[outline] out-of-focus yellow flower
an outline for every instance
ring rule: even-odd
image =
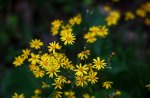
[[[120,17],[120,13],[117,11],[113,11],[111,12],[110,12],[109,16],[106,17],[106,21],[108,26],[115,25],[116,25]]]
[[[147,2],[141,5],[142,10],[143,8],[146,12],[150,12],[150,2]]]
[[[55,91],[52,97],[53,98],[62,98],[62,96],[63,92],[57,91]]]
[[[43,81],[42,82],[42,88],[49,88],[51,86],[49,85]]]
[[[55,79],[61,83],[66,83],[66,77],[62,76],[57,76]]]
[[[76,86],[80,86],[83,87],[87,85],[88,85],[87,82],[87,76],[82,76],[84,77],[78,76],[76,78]]]
[[[42,43],[40,39],[33,39],[35,40],[31,40],[30,45],[30,47],[36,49],[40,49],[41,46],[43,46],[43,41]]]
[[[145,26],[146,25],[150,26],[150,18],[148,18],[144,19]]]
[[[59,28],[62,26],[60,25],[64,22],[61,20],[54,20],[51,24],[52,28],[51,26],[51,31],[53,36],[57,35],[59,32]]]
[[[75,25],[75,24],[79,25],[81,23],[82,19],[81,20],[81,15],[80,14],[70,19],[69,22],[71,25]]]
[[[16,56],[14,62],[13,60],[13,65],[16,67],[21,66],[23,64],[24,60],[24,58],[20,56],[17,57]]]
[[[97,59],[93,59],[93,63],[94,65],[97,70],[104,69],[104,68],[106,65],[105,60],[100,60],[100,57],[97,57]]]
[[[114,83],[110,81],[105,81],[104,83],[103,81],[103,87],[106,89],[108,89],[112,87],[110,86]]]
[[[104,38],[105,37],[108,35],[108,28],[107,30],[106,26],[99,26],[99,31],[97,32],[97,36]]]
[[[34,94],[36,95],[40,95],[41,94],[41,90],[39,89],[35,89]]]
[[[150,84],[145,85],[146,89],[147,87],[149,91],[150,89]]]
[[[85,94],[83,94],[83,98],[95,98],[95,96],[91,96],[87,93]]]
[[[143,9],[140,8],[136,10],[136,15],[141,17],[145,17],[146,15],[146,11]]]
[[[104,8],[104,10],[109,12],[110,10],[111,12],[111,7],[109,5],[105,5]]]
[[[129,11],[125,13],[125,18],[126,22],[128,20],[133,20],[135,17],[133,13]]]
[[[43,77],[45,75],[45,71],[40,69],[37,65],[34,71],[33,69],[33,74],[34,74],[36,78]]]
[[[22,55],[24,59],[27,59],[30,53],[30,50],[29,49],[26,49],[22,50],[23,54]]]
[[[117,90],[115,93],[115,95],[120,96],[121,95],[121,91]]]
[[[55,89],[60,88],[58,89],[62,89],[62,83],[61,85],[60,81],[56,80],[54,80],[54,82],[55,83],[51,84],[55,86]]]
[[[13,96],[11,97],[14,98],[24,98],[24,94],[20,94],[20,95],[15,92]]]
[[[96,41],[95,34],[90,32],[88,32],[88,33],[84,35],[85,40],[86,38],[87,43],[94,43]]]
[[[82,51],[82,52],[78,54],[78,58],[82,59],[80,60],[88,59],[88,57],[90,54],[90,50],[86,50]]]
[[[71,91],[67,92],[64,92],[64,93],[66,97],[67,98],[77,98],[75,96],[75,92]]]

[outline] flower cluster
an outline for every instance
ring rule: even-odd
[[[39,39],[35,39],[31,40],[29,49],[25,49],[23,50],[21,55],[15,58],[14,62],[13,63],[16,67],[21,66],[26,60],[29,64],[29,68],[30,70],[36,78],[44,78],[44,76],[48,76],[51,81],[52,79],[53,83],[49,84],[48,84],[44,81],[42,81],[42,88],[54,88],[55,91],[53,93],[53,98],[62,98],[62,96],[66,96],[66,98],[76,98],[76,92],[72,90],[74,90],[74,88],[79,88],[77,87],[83,88],[88,86],[89,85],[93,85],[97,83],[99,83],[99,78],[98,73],[99,73],[107,67],[107,63],[106,60],[105,60],[100,57],[90,58],[91,53],[91,49],[85,48],[77,54],[73,55],[78,59],[76,63],[68,57],[63,50],[65,50],[65,47],[75,44],[77,39],[75,34],[74,27],[75,26],[80,25],[82,21],[81,15],[77,15],[69,20],[67,24],[61,20],[56,20],[51,23],[51,29],[52,35],[58,35],[60,36],[60,40],[61,42],[54,41],[49,43],[47,47],[47,51],[42,51],[42,46],[44,46],[44,42],[43,42]],[[84,34],[83,39],[84,39],[86,44],[90,44],[95,42],[97,38],[105,38],[108,34],[108,28],[105,26],[93,26],[88,29],[87,33]],[[108,22],[111,17],[113,21],[108,23],[111,24],[116,24],[119,17],[119,16],[116,12],[112,12],[108,18],[105,20],[108,20]],[[104,82],[102,87],[103,87],[107,89],[111,88],[111,84],[114,82],[107,81],[105,82]],[[35,95],[31,97],[34,98],[39,98],[41,92],[39,89],[35,89]],[[83,98],[94,98],[94,96],[92,96],[87,93],[85,93],[84,95],[83,93]],[[64,89],[66,85],[71,88],[63,90]],[[14,96],[24,96],[22,95],[17,95],[16,92]],[[18,98],[22,98],[24,97],[16,97]]]

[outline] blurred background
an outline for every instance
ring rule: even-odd
[[[15,56],[19,55],[24,48],[29,47],[28,42],[32,39],[36,38],[40,38],[46,43],[58,38],[52,36],[50,32],[50,23],[55,19],[60,19],[65,20],[69,19],[75,15],[79,13],[83,16],[84,22],[83,27],[95,25],[104,25],[105,23],[106,14],[104,10],[104,6],[110,6],[111,8],[119,10],[121,13],[121,18],[116,26],[111,26],[109,30],[109,36],[104,39],[100,39],[93,45],[95,53],[104,57],[108,57],[113,51],[117,54],[112,58],[112,64],[111,62],[112,69],[104,73],[106,73],[104,77],[114,82],[113,89],[120,90],[123,94],[121,98],[150,98],[150,91],[144,86],[150,83],[150,21],[145,23],[145,19],[149,19],[150,14],[149,13],[144,17],[135,16],[135,19],[127,21],[124,20],[124,12],[129,11],[134,12],[143,4],[149,0],[87,0],[83,0],[79,1],[75,0],[0,0],[0,98],[9,98],[15,91],[21,92],[25,92],[25,94],[31,95],[34,89],[39,87],[39,79],[35,79],[26,67],[20,68],[14,68],[12,62]],[[98,91],[97,96],[102,93],[104,91]]]

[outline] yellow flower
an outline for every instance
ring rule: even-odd
[[[41,94],[41,90],[39,89],[35,89],[34,94],[36,95],[40,95]]]
[[[149,91],[150,89],[150,84],[145,85],[146,89],[147,87]]]
[[[64,92],[64,93],[66,97],[67,98],[77,98],[75,96],[75,92],[71,91],[67,92]]]
[[[62,95],[60,95],[64,93],[63,92],[57,91],[55,91],[52,97],[53,98],[62,98]]]
[[[96,41],[95,34],[90,32],[88,32],[88,33],[84,35],[84,37],[87,41],[87,43],[94,43]]]
[[[51,84],[55,86],[55,89],[60,88],[58,89],[62,89],[62,83],[61,85],[60,81],[56,80],[54,80],[54,82],[55,83]]]
[[[23,64],[24,60],[24,58],[20,56],[17,57],[16,56],[14,62],[13,60],[13,65],[15,65],[15,67],[20,66]]]
[[[51,86],[46,83],[42,81],[42,88],[49,88]]]
[[[38,63],[40,56],[39,54],[35,55],[37,54],[31,53],[31,58],[28,59],[29,62],[31,62],[31,64],[36,65],[34,64]]]
[[[78,54],[78,58],[82,59],[80,60],[88,59],[88,57],[90,54],[90,50],[86,50],[82,51],[82,52]]]
[[[94,69],[95,67],[91,64],[93,63],[84,64],[87,66],[87,67],[89,71],[91,71],[93,67]]]
[[[111,11],[111,7],[107,5],[105,5],[104,8],[104,10],[108,12],[109,11]]]
[[[95,96],[91,96],[87,93],[85,94],[83,94],[83,98],[95,98]]]
[[[87,76],[81,77],[82,76],[77,76],[76,79],[76,86],[78,86],[85,87],[83,86],[88,85],[87,82]]]
[[[32,71],[36,70],[37,66],[33,64],[30,64],[29,67],[30,70]]]
[[[14,98],[24,98],[24,94],[20,94],[20,95],[15,92],[13,96],[11,97]]]
[[[146,12],[150,12],[150,2],[146,2],[145,4],[141,5],[141,8],[145,10]]]
[[[111,84],[113,84],[113,82],[109,81],[105,81],[104,83],[103,81],[103,86],[106,90],[107,89],[111,88]]]
[[[52,25],[51,30],[53,36],[57,35],[59,31],[59,29],[63,21],[59,20],[55,20],[50,24]]]
[[[50,43],[49,44],[48,49],[49,47],[49,52],[52,52],[52,50],[54,54],[56,49],[60,50],[61,49],[61,45],[60,47],[59,43],[56,43],[55,41]]]
[[[80,24],[82,20],[81,19],[81,15],[78,15],[74,17],[69,20],[69,23],[72,25],[78,24],[79,25]]]
[[[60,82],[61,83],[66,83],[66,77],[62,76],[58,76],[57,78],[56,76],[56,80]]]
[[[57,76],[57,72],[61,72],[57,69],[59,68],[55,66],[50,66],[46,68],[47,73],[45,74],[49,74],[49,77],[53,78],[54,75]]]
[[[99,26],[99,31],[97,33],[98,36],[103,38],[107,36],[108,34],[108,29],[104,26]]]
[[[40,49],[41,46],[43,46],[43,42],[41,42],[40,38],[39,40],[37,39],[33,40],[31,40],[30,45],[30,47],[36,49]]]
[[[42,66],[40,67],[45,68],[51,65],[51,62],[50,58],[47,53],[42,55],[40,60],[39,61],[39,66]]]
[[[116,25],[120,17],[120,13],[117,11],[112,11],[111,13],[110,11],[110,15],[106,17],[106,21],[108,26],[112,25]]]
[[[75,75],[79,76],[83,76],[83,74],[87,74],[87,71],[88,69],[86,65],[82,66],[81,62],[80,64],[75,66],[78,68],[73,71],[76,71]]]
[[[42,77],[46,74],[43,73],[46,73],[42,70],[41,70],[37,65],[35,70],[33,70],[33,72],[36,78]]]
[[[115,93],[115,95],[119,96],[120,94],[121,96],[121,91],[117,90]]]
[[[136,10],[136,15],[141,17],[145,17],[146,15],[146,11],[143,9],[140,8]]]
[[[128,20],[133,20],[135,17],[133,13],[129,11],[125,13],[125,18],[126,22]]]
[[[94,84],[99,81],[97,81],[98,77],[96,77],[97,73],[98,72],[94,72],[91,70],[88,75],[88,81],[92,83],[90,84]]]
[[[145,25],[146,25],[150,26],[150,18],[146,18],[144,21]]]
[[[68,58],[67,58],[65,59],[64,59],[62,68],[63,67],[65,69],[71,68],[72,67],[71,60],[70,62]]]
[[[64,45],[68,45],[66,44],[73,45],[71,44],[75,43],[76,38],[75,37],[72,33],[64,33],[66,34],[62,34],[60,39],[62,40],[60,41],[64,41]]]
[[[104,60],[100,60],[100,57],[97,57],[97,59],[93,59],[93,61],[94,65],[97,70],[104,69],[104,68],[106,65],[105,61]]]
[[[96,35],[99,31],[99,27],[97,26],[93,26],[89,28],[89,31]]]
[[[24,59],[27,59],[30,53],[30,50],[29,49],[26,49],[22,50],[23,54],[22,55]]]

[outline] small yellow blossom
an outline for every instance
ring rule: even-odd
[[[42,88],[49,88],[51,86],[46,83],[42,81]]]
[[[16,57],[15,58],[15,59],[13,63],[14,66],[15,64],[15,67],[21,66],[23,64],[24,60],[24,58],[20,56]]]
[[[115,95],[120,96],[121,95],[121,91],[117,90],[115,93]]]
[[[48,72],[45,74],[49,74],[49,77],[53,78],[55,74],[55,76],[57,76],[57,72],[61,72],[58,70],[58,67],[52,66],[48,67],[47,67],[46,71]]]
[[[146,25],[150,26],[150,18],[148,18],[144,19],[145,26]]]
[[[104,83],[103,81],[103,87],[106,89],[108,89],[112,87],[110,86],[114,83],[110,81],[105,81]]]
[[[140,8],[136,10],[136,15],[141,17],[145,17],[146,15],[146,11],[143,9]]]
[[[55,86],[55,89],[60,88],[58,89],[62,89],[62,83],[61,85],[60,81],[56,80],[54,80],[54,82],[55,83],[51,84]]]
[[[83,87],[87,85],[88,85],[87,82],[87,76],[81,77],[82,76],[77,76],[76,79],[76,86],[80,86]]]
[[[83,98],[95,98],[95,96],[91,96],[87,93],[85,94],[83,94]]]
[[[88,32],[88,33],[84,35],[85,40],[86,38],[87,43],[94,43],[96,41],[95,34],[90,32]]]
[[[14,98],[24,98],[24,94],[20,94],[20,95],[15,92],[13,96],[11,97]]]
[[[64,93],[66,97],[67,98],[77,98],[75,96],[75,92],[71,91],[67,92],[64,92]]]
[[[97,32],[97,36],[104,38],[105,37],[108,35],[108,28],[107,30],[106,26],[99,26],[99,31]]]
[[[109,16],[106,17],[106,21],[108,26],[112,25],[116,25],[120,17],[120,13],[117,11],[113,11],[111,12],[110,12]]]
[[[30,47],[36,49],[40,49],[41,46],[43,46],[43,42],[41,42],[40,38],[39,40],[37,39],[33,40],[31,40],[30,45]]]
[[[125,13],[125,18],[126,22],[128,20],[133,20],[135,17],[135,15],[131,12],[129,11]]]
[[[145,85],[146,89],[147,87],[149,91],[150,89],[150,84]]]
[[[94,65],[97,70],[104,69],[104,68],[106,65],[105,60],[100,60],[100,57],[97,57],[97,59],[93,59],[93,63]]]
[[[57,78],[56,76],[56,80],[60,82],[61,83],[66,83],[66,77],[62,76],[58,76]]]
[[[82,66],[81,62],[80,64],[75,66],[78,68],[73,71],[76,71],[75,75],[79,76],[83,76],[83,74],[87,74],[87,71],[88,69],[86,65]]]
[[[81,15],[78,15],[74,17],[69,20],[69,22],[71,25],[75,25],[75,24],[79,25],[80,24],[82,20],[81,19]]]
[[[30,53],[30,50],[29,49],[26,49],[22,50],[23,54],[22,55],[24,59],[27,59]]]
[[[50,43],[49,44],[48,49],[49,47],[49,52],[52,52],[52,50],[54,54],[56,49],[60,50],[61,49],[61,45],[60,47],[59,43],[56,43],[55,41]]]
[[[33,74],[34,74],[36,78],[43,77],[45,75],[45,71],[41,70],[37,65],[35,70],[33,70]]]
[[[70,44],[68,45],[73,45],[73,42],[74,44],[76,39],[75,36],[72,34],[74,33],[64,33],[66,34],[62,34],[60,39],[62,39],[60,40],[64,42],[64,45]]]
[[[41,94],[41,90],[39,89],[35,89],[34,94],[36,95],[40,95]]]
[[[39,62],[40,55],[38,54],[31,53],[31,58],[28,59],[29,62],[32,62],[30,63],[34,65]]]
[[[80,60],[88,59],[88,57],[90,54],[90,50],[86,50],[82,51],[82,52],[78,54],[78,58],[82,59]]]
[[[53,94],[52,98],[62,98],[62,96],[63,92],[57,91],[56,90]]]
[[[60,20],[54,20],[51,24],[52,28],[51,26],[51,31],[53,36],[57,35],[59,32],[59,28],[60,28],[62,23],[64,22]]]
[[[90,84],[94,84],[99,81],[97,81],[98,77],[96,77],[97,73],[98,72],[94,72],[91,70],[88,75],[88,81],[92,83]]]

